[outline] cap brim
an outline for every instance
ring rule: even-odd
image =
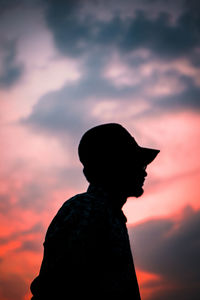
[[[147,165],[151,163],[156,157],[160,151],[160,150],[153,149],[149,148],[146,148],[140,147],[140,152],[139,150],[141,159],[143,161],[144,165]]]

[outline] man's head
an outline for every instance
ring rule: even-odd
[[[88,181],[91,183],[100,185],[111,191],[124,194],[126,197],[133,196],[138,197],[142,195],[143,191],[142,187],[144,179],[147,174],[145,170],[147,165],[153,161],[153,160],[159,152],[158,150],[140,147],[135,140],[126,129],[119,124],[113,123],[109,123],[94,127],[89,130],[82,136],[78,149],[79,157],[84,167],[83,171]]]

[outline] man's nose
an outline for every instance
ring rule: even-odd
[[[143,168],[143,174],[145,178],[147,176],[146,167]]]

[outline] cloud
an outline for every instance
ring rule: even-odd
[[[16,253],[23,251],[40,252],[41,252],[41,247],[42,249],[41,242],[41,236],[44,232],[44,226],[40,223],[36,223],[30,228],[17,231],[13,232],[13,233],[0,238],[1,253],[2,257],[2,262],[8,251]],[[4,247],[6,251],[3,254],[2,250]]]
[[[180,110],[180,108],[185,108],[183,109],[190,110],[199,111],[200,109],[200,100],[199,102],[200,96],[200,87],[195,86],[191,80],[191,78],[185,77],[185,82],[187,82],[187,89],[177,95],[168,97],[169,96],[163,97],[162,97],[161,101],[158,102],[158,108],[159,106],[161,110],[171,110],[175,111],[176,110]]]
[[[1,213],[5,214],[11,209],[12,205],[10,201],[10,197],[6,192],[5,194],[1,194],[0,197],[0,209]]]
[[[3,45],[0,50],[0,62],[1,66],[0,71],[0,88],[6,89],[7,88],[11,87],[15,84],[16,84],[20,77],[22,76],[23,72],[23,65],[15,61],[16,55],[16,43],[14,42],[10,42],[6,41]]]
[[[27,240],[23,241],[21,245],[16,251],[17,252],[24,252],[22,251],[28,252],[26,251],[31,252],[41,253],[41,242],[40,238],[39,240],[35,239],[37,240]]]
[[[197,300],[199,299],[200,287],[195,285],[190,287],[186,287],[172,288],[171,291],[169,287],[169,289],[165,289],[155,293],[154,292],[152,297],[151,295],[148,299],[149,300],[169,300],[167,299],[175,300],[177,299],[186,300],[190,299]]]
[[[53,1],[43,1],[46,22],[53,35],[55,45],[60,52],[67,57],[72,56],[82,62],[82,76],[76,82],[68,83],[59,90],[44,94],[33,107],[32,111],[28,116],[21,119],[20,123],[40,133],[56,136],[61,140],[66,136],[71,136],[77,141],[83,131],[103,121],[105,117],[93,113],[102,102],[120,103],[119,107],[127,106],[131,103],[136,106],[136,112],[131,115],[136,118],[173,111],[190,109],[196,111],[199,107],[199,68],[193,65],[192,56],[200,42],[197,25],[198,18],[192,5],[186,5],[184,1],[179,1],[178,6],[167,7],[162,1],[152,1],[151,5],[157,8],[157,13],[152,16],[152,7],[145,1],[141,3],[126,1],[121,4],[117,1],[116,7],[113,1],[108,1],[108,14],[106,16],[105,3],[86,1],[61,1],[57,2]],[[138,113],[137,104],[140,99],[144,105],[144,109]],[[116,109],[110,114],[110,119],[116,119],[119,114]],[[175,13],[176,17],[172,23],[171,16]],[[189,22],[188,18],[193,16],[193,23]],[[127,115],[131,118],[130,114],[127,108]]]
[[[96,46],[102,49],[116,48],[125,53],[135,49],[144,48],[150,49],[158,56],[167,59],[189,54],[196,47],[200,45],[200,37],[198,29],[199,19],[198,15],[192,5],[186,6],[182,0],[182,10],[180,15],[180,6],[177,12],[179,16],[174,24],[171,24],[171,20],[172,8],[170,12],[164,4],[161,10],[157,10],[157,15],[151,18],[152,6],[160,5],[161,1],[151,1],[148,6],[146,1],[142,1],[142,5],[138,6],[138,2],[130,4],[130,1],[123,1],[120,6],[117,1],[117,9],[115,2],[111,1],[106,2],[106,6],[110,13],[110,18],[104,19],[98,18],[99,12],[99,7],[102,8],[98,0],[93,6],[92,1],[80,2],[82,1],[66,1],[68,2],[60,1],[56,5],[54,1],[49,1],[45,3],[46,5],[46,17],[47,23],[53,34],[55,42],[60,51],[69,55],[75,56],[93,51]],[[132,15],[129,14],[122,18],[121,11],[132,11]],[[87,8],[92,7],[92,9]]]
[[[172,219],[156,219],[147,221],[130,228],[129,233],[136,264],[138,268],[144,271],[155,274],[160,276],[163,287],[157,295],[153,295],[151,299],[191,299],[191,290],[193,295],[192,299],[198,299],[200,290],[199,285],[199,274],[200,264],[199,260],[200,246],[200,211],[195,211],[190,207],[186,207],[183,213],[182,218],[176,221]]]
[[[140,118],[145,116],[166,113],[189,109],[196,111],[199,107],[199,103],[200,88],[196,81],[198,70],[185,63],[185,68],[180,68],[180,62],[176,61],[170,64],[157,60],[152,60],[151,54],[144,57],[136,52],[136,53],[124,58],[118,54],[116,59],[109,55],[99,54],[97,61],[94,55],[89,57],[85,64],[85,75],[73,84],[67,84],[59,90],[48,93],[40,98],[37,103],[33,106],[32,112],[26,117],[20,120],[20,124],[33,129],[37,132],[57,136],[63,140],[63,136],[72,136],[77,143],[82,133],[90,127],[102,122],[104,115],[93,113],[101,103],[110,103],[110,107],[114,107],[110,111],[108,121],[115,119],[126,108],[132,106],[132,115],[128,108],[123,118]],[[138,111],[138,104],[141,108],[141,102],[144,108]]]
[[[10,300],[16,299],[17,300],[23,300],[28,288],[27,287],[25,282],[19,275],[13,274],[5,275],[5,273],[3,277],[2,275],[0,278],[0,295],[1,299]]]
[[[37,175],[35,173],[27,181],[19,171],[18,179],[15,178],[16,174],[14,170],[12,170],[13,174],[12,173],[12,178],[5,180],[5,183],[3,185],[6,191],[0,195],[1,202],[0,206],[1,212],[5,214],[10,216],[17,217],[17,211],[19,210],[24,212],[31,209],[37,211],[42,211],[46,210],[48,204],[45,200],[49,194],[51,190],[47,184],[47,180],[43,179],[36,179]],[[28,176],[28,167],[25,175]],[[13,204],[13,199],[15,200]]]
[[[199,37],[197,34],[197,23],[195,27],[190,24],[184,22],[185,18],[185,15],[182,15],[177,22],[177,24],[172,26],[169,21],[170,15],[164,12],[158,16],[158,18],[154,20],[149,20],[145,13],[141,12],[137,12],[136,18],[132,20],[127,31],[123,36],[124,37],[120,44],[121,48],[125,51],[129,51],[136,48],[143,47],[150,49],[158,56],[168,59],[185,55],[199,45],[200,41]],[[185,39],[185,35],[187,35],[189,39]],[[191,31],[191,27],[193,27],[193,31]]]
[[[22,60],[20,60],[19,54],[20,50],[20,46],[23,39],[30,39],[38,21],[41,14],[41,8],[39,8],[39,1],[35,1],[34,4],[29,1],[19,0],[9,1],[0,1],[1,8],[0,13],[0,38],[1,42],[0,51],[0,88],[4,90],[4,91],[15,85],[16,86],[19,80],[24,74],[26,70],[26,67]],[[26,52],[25,56],[28,54]]]
[[[92,112],[96,104],[103,99],[113,99],[116,101],[129,96],[134,89],[134,87],[117,87],[111,82],[102,76],[102,69],[107,59],[104,55],[100,53],[97,61],[95,55],[89,57],[88,61],[84,63],[85,69],[85,76],[73,84],[68,84],[59,90],[47,94],[40,98],[38,102],[34,106],[30,115],[20,121],[22,125],[28,126],[40,132],[61,136],[72,134],[74,139],[90,127],[98,124],[102,120],[93,116]]]
[[[134,2],[131,0],[126,0],[122,2],[121,0],[108,0],[110,1],[102,0],[98,0],[96,1],[87,1],[83,7],[81,7],[80,11],[79,16],[95,16],[96,19],[104,21],[112,19],[113,13],[119,15],[121,19],[125,19],[129,17],[135,17],[137,11],[143,11],[147,14],[149,18],[154,19],[163,11],[167,12],[174,18],[170,21],[175,22],[176,20],[182,12],[183,8],[184,0],[179,0],[175,1],[166,3],[165,1],[161,0],[152,0],[154,1],[148,0],[149,1],[143,0],[135,0]]]

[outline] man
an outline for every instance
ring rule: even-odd
[[[44,255],[39,275],[31,284],[31,289],[33,296],[32,300],[55,299],[101,299],[110,297],[110,299],[126,299],[139,300],[140,296],[126,225],[126,218],[122,211],[122,207],[129,196],[138,197],[144,192],[142,187],[147,174],[145,170],[147,165],[153,161],[159,150],[140,147],[126,129],[117,123],[110,123],[97,126],[87,131],[81,139],[78,150],[80,160],[84,167],[83,172],[90,184],[86,193],[77,195],[65,202],[51,223],[47,231],[44,244]]]

